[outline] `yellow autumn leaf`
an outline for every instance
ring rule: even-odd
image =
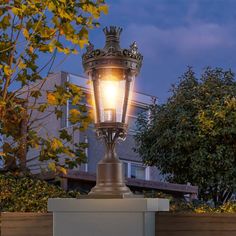
[[[69,54],[70,53],[70,49],[68,48],[64,48],[63,52],[66,54]]]
[[[78,44],[79,43],[79,39],[77,37],[73,37],[69,40],[74,44]]]
[[[78,86],[74,84],[70,83],[68,86],[70,90],[71,89],[73,93],[79,94],[81,92],[81,88]]]
[[[38,148],[40,147],[38,143],[34,143],[33,147],[36,149],[40,149]]]
[[[59,148],[63,147],[63,144],[59,139],[55,138],[51,141],[51,147],[54,151],[58,149]]]
[[[31,46],[29,46],[29,50],[32,54],[34,50],[35,49]]]
[[[101,5],[103,6],[99,6],[99,10],[105,14],[109,14],[108,13],[109,8],[108,5]]]
[[[65,11],[64,10],[59,8],[58,11],[60,15],[60,17],[65,18],[71,20],[73,19],[73,16],[69,14]]]
[[[97,9],[94,5],[90,4],[84,4],[82,7],[83,10],[91,14],[95,19],[99,18],[99,14],[98,7]]]
[[[78,122],[80,118],[80,113],[81,115],[80,111],[79,111],[76,109],[71,109],[69,113],[70,115],[69,119],[71,123],[77,123]]]
[[[49,45],[49,52],[53,52],[55,48],[55,44],[51,43],[49,43],[48,47]]]
[[[63,167],[58,167],[58,170],[64,174],[65,176],[67,173],[67,169],[66,169]]]
[[[70,53],[70,49],[69,48],[65,48],[57,47],[58,52],[61,52],[65,54],[69,54]]]
[[[25,11],[27,8],[27,6],[23,4],[21,4],[22,11]]]
[[[76,157],[74,153],[73,153],[67,149],[65,149],[64,152],[67,156],[72,157],[70,158]]]
[[[48,5],[48,9],[51,11],[55,10],[56,8],[55,3],[54,5],[53,1],[49,1]]]
[[[78,50],[74,49],[71,50],[72,54],[78,55],[77,54],[79,53]]]
[[[25,38],[28,39],[29,37],[29,33],[27,29],[25,27],[22,31]]]
[[[24,64],[21,60],[18,65],[19,68],[21,69],[25,69],[26,68],[26,64]]]
[[[76,22],[79,24],[81,24],[83,21],[84,20],[83,17],[79,16],[77,17],[76,18]]]
[[[12,7],[11,10],[14,15],[18,15],[20,11],[18,8],[14,7]]]
[[[57,100],[54,94],[49,92],[48,92],[47,96],[47,100],[50,105],[57,105]]]
[[[8,76],[12,74],[13,72],[12,68],[11,70],[10,67],[7,65],[6,64],[3,68],[4,73]]]
[[[54,162],[50,162],[48,165],[48,167],[50,170],[55,172],[56,170],[56,164]]]
[[[88,44],[88,39],[82,39],[78,41],[78,43],[81,49],[86,45]]]

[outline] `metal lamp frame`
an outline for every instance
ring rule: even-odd
[[[110,28],[106,28],[103,30],[106,36],[106,43],[104,49],[94,49],[94,47],[91,43],[87,48],[87,52],[83,56],[83,66],[87,75],[89,76],[93,83],[93,87],[97,121],[95,125],[97,136],[103,140],[105,144],[106,150],[104,158],[97,164],[97,176],[96,185],[90,192],[88,196],[92,198],[117,198],[132,197],[132,193],[128,187],[126,186],[123,171],[123,165],[116,154],[115,147],[118,139],[124,140],[126,136],[128,126],[126,122],[127,111],[128,105],[128,101],[132,79],[138,74],[141,67],[143,57],[138,51],[136,43],[131,44],[130,49],[121,49],[119,43],[119,39],[122,29],[117,27],[111,26]],[[99,83],[100,77],[99,72],[102,70],[109,70],[112,69],[118,69],[123,71],[123,79],[125,79],[125,89],[122,113],[121,122],[101,122],[100,118]]]

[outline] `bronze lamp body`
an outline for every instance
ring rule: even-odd
[[[89,43],[86,53],[82,56],[84,71],[92,82],[95,107],[95,127],[97,132],[97,136],[104,140],[106,151],[104,158],[97,164],[97,176],[96,185],[89,194],[89,197],[94,198],[122,198],[132,196],[132,193],[125,183],[122,163],[119,159],[115,150],[115,146],[118,139],[124,140],[126,136],[128,127],[127,122],[127,115],[129,103],[131,96],[134,80],[141,68],[143,56],[138,51],[136,43],[131,44],[130,49],[120,49],[120,35],[122,31],[122,28],[112,26],[104,28],[104,32],[106,37],[106,42],[103,49],[94,49],[93,45]]]

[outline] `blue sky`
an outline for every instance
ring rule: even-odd
[[[101,29],[106,26],[113,25],[124,27],[121,37],[122,47],[128,47],[133,41],[137,41],[140,50],[144,57],[143,66],[140,74],[136,82],[136,90],[153,95],[157,96],[160,102],[164,102],[170,94],[168,92],[172,84],[177,82],[188,66],[192,66],[198,75],[206,66],[229,68],[236,72],[236,0],[108,0],[106,1],[110,8],[109,14],[101,17],[101,28],[91,31],[90,40],[97,47],[103,47],[104,43],[104,35]],[[69,56],[66,61],[55,70],[63,70],[82,75],[83,71],[81,64],[81,55]]]

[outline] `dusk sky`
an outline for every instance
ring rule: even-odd
[[[144,57],[143,66],[140,74],[136,81],[136,90],[138,91],[157,96],[160,102],[164,102],[170,94],[168,92],[172,84],[177,82],[179,77],[185,72],[188,66],[192,66],[198,76],[206,66],[217,67],[222,67],[225,69],[231,69],[236,72],[236,0],[106,0],[109,7],[109,14],[101,17],[101,27],[95,30],[91,31],[90,40],[96,47],[103,47],[105,38],[102,29],[104,26],[114,25],[122,27],[123,31],[121,35],[121,46],[124,48],[129,46],[133,41],[137,42],[140,51]],[[83,75],[83,70],[81,64],[81,55],[70,56],[60,67],[54,69],[57,70],[62,70],[73,73]]]

